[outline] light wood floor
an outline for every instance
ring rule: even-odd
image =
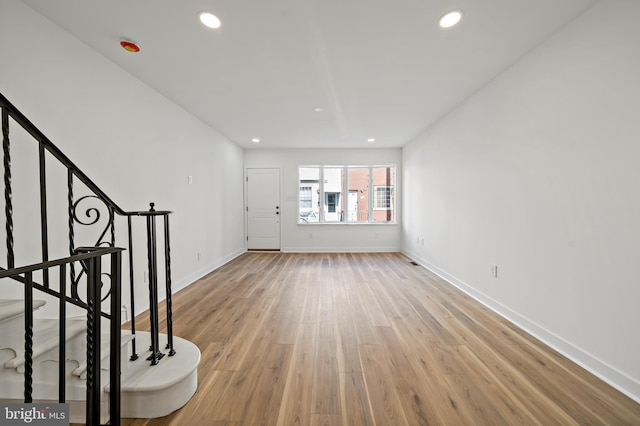
[[[195,343],[202,350],[198,392],[183,409],[160,419],[124,419],[124,425],[456,425],[640,425],[640,406],[423,268],[410,264],[407,258],[397,253],[371,254],[308,254],[246,253],[174,296],[174,333]]]

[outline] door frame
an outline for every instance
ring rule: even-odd
[[[248,222],[249,218],[248,211],[248,175],[250,169],[271,169],[278,170],[279,174],[279,196],[278,205],[280,206],[279,241],[279,249],[269,250],[270,251],[282,251],[282,247],[283,243],[282,238],[283,233],[282,228],[285,215],[285,210],[283,204],[283,173],[282,166],[245,166],[243,179],[244,201],[244,246],[245,250],[248,250]]]

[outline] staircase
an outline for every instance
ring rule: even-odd
[[[174,349],[182,356],[168,358],[151,369],[145,359],[130,363],[128,356],[133,335],[124,333],[121,342],[121,363],[122,367],[121,396],[121,416],[127,418],[153,418],[167,415],[185,405],[197,389],[197,368],[200,358],[200,352],[194,344],[175,336]],[[22,328],[24,320],[24,305],[22,301],[12,300],[0,300],[0,378],[2,401],[7,402],[23,402],[23,390],[25,359],[23,355],[24,338]],[[57,374],[59,361],[58,344],[58,321],[50,319],[34,319],[33,401],[56,401],[58,389]],[[66,318],[66,355],[65,360],[67,375],[65,382],[66,401],[70,404],[71,423],[84,423],[87,364],[85,359],[86,323],[84,319]],[[104,425],[109,419],[109,394],[110,390],[108,369],[102,369],[101,374],[101,383],[107,383],[100,395],[100,420]],[[109,365],[108,335],[103,335],[102,365]],[[136,339],[140,345],[150,345],[150,332],[137,332]],[[34,310],[44,305],[44,300],[34,300]],[[160,339],[166,342],[166,335],[160,334]]]
[[[24,354],[24,302],[15,300],[0,300],[0,365],[0,395],[4,402],[24,403],[23,389],[26,360]],[[58,319],[34,319],[33,328],[33,364],[32,368],[33,386],[32,398],[34,402],[38,401],[57,402],[58,396],[58,368],[60,361],[58,340],[59,328]],[[67,372],[64,385],[65,401],[70,404],[71,422],[85,423],[85,402],[87,369],[86,356],[86,321],[82,319],[67,318],[65,328],[66,333],[64,367]],[[106,423],[109,419],[109,401],[108,394],[102,392],[100,396],[100,423]],[[108,368],[100,372],[100,383],[109,382]],[[107,351],[102,353],[102,365],[109,365],[108,344]],[[36,300],[33,305],[39,307],[45,304],[45,300]],[[132,335],[122,336],[125,347]],[[101,339],[108,342],[108,336]],[[15,313],[16,309],[21,309],[19,313]],[[126,348],[121,353],[126,354]]]
[[[0,267],[0,401],[25,403],[52,402],[69,404],[71,423],[120,425],[120,418],[153,418],[167,415],[185,405],[197,390],[197,369],[200,359],[200,350],[192,343],[173,335],[170,249],[169,234],[169,211],[156,211],[153,204],[148,211],[127,212],[120,208],[59,150],[21,113],[0,93],[2,120],[4,180],[5,247],[6,264]],[[136,292],[141,292],[134,284],[134,219],[146,222],[146,254],[140,263],[147,267],[148,287],[142,297],[148,298],[150,309],[149,332],[136,331],[135,315],[130,323],[131,330],[121,330],[122,289],[128,289],[128,308],[135,314]],[[18,168],[12,163],[10,130],[20,133],[20,143],[25,144],[23,135],[28,134],[38,149],[35,169],[29,163]],[[26,170],[39,170],[39,203],[35,206],[23,203],[25,198],[13,196],[19,186],[13,183],[16,169],[23,176]],[[163,229],[164,279],[166,334],[160,334],[157,248],[156,219],[162,219]],[[128,286],[123,286],[123,249],[115,247],[120,240],[126,241],[128,262]],[[66,168],[66,179],[60,184],[48,170],[53,159],[54,168]],[[116,239],[116,220],[126,221],[126,233]],[[24,211],[40,213],[38,223],[26,223]],[[47,202],[47,197],[60,192],[66,197],[61,203]],[[48,224],[67,223],[66,233]],[[33,232],[39,234],[41,244],[33,246]],[[33,264],[34,252],[41,260]],[[60,252],[59,247],[67,246],[68,252]],[[50,190],[57,183],[62,190]],[[24,210],[14,218],[14,210]]]

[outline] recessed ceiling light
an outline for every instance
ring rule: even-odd
[[[367,141],[368,142],[370,143],[375,142],[375,138],[368,138]]]
[[[259,143],[260,141],[260,139],[258,138],[254,138],[250,140],[254,143]]]
[[[324,108],[320,107],[315,107],[314,110],[316,112],[323,112],[324,110]]]
[[[454,26],[459,23],[462,18],[463,14],[462,10],[454,10],[447,13],[440,18],[439,23],[440,27],[445,28],[449,28]]]
[[[199,18],[202,24],[209,28],[215,29],[220,27],[221,23],[220,19],[211,13],[209,12],[202,12],[200,13],[199,14]]]

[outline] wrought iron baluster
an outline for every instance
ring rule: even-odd
[[[100,424],[100,292],[101,258],[92,257],[86,261],[87,267],[87,345],[86,414],[86,424]]]
[[[41,218],[41,232],[42,254],[42,262],[48,262],[48,226],[47,219],[46,178],[45,155],[44,143],[40,142],[39,145],[39,161],[40,183],[40,196]],[[47,268],[42,271],[43,277],[43,284],[45,287],[49,287],[49,272]]]
[[[68,211],[69,253],[71,256],[75,254],[75,248],[74,217],[73,179],[73,173],[71,169],[68,169],[67,178],[67,188],[68,192],[67,196],[68,202]],[[72,262],[70,265],[70,275],[71,297],[77,300],[79,299],[77,289],[75,266]]]
[[[165,253],[166,290],[166,309],[167,331],[168,341],[166,347],[169,351],[168,355],[173,356],[176,352],[173,345],[173,334],[172,311],[171,264],[170,249],[169,215],[164,213]]]
[[[151,365],[156,365],[164,355],[159,349],[158,303],[157,286],[157,260],[156,237],[156,228],[155,217],[152,213],[147,216],[147,245],[149,280],[150,316],[151,342],[150,350],[151,354],[147,359],[151,361]],[[155,212],[154,203],[150,203],[150,213]]]
[[[10,150],[9,127],[9,117],[7,108],[2,108],[2,115],[3,150],[4,156],[3,165],[4,163],[4,177],[5,215],[6,240],[7,254],[7,268],[10,269],[14,267],[14,247],[13,224],[13,213],[11,176],[11,161]]]
[[[25,355],[24,390],[24,403],[32,403],[33,383],[33,299],[33,276],[31,271],[25,272],[24,291],[24,299],[25,309],[24,313],[25,337]]]
[[[110,236],[110,245],[111,247],[115,247],[115,228],[114,211],[113,207],[109,206],[109,214],[111,227],[110,228],[111,231]]]
[[[111,273],[111,296],[110,341],[110,389],[118,391],[121,387],[121,312],[120,308],[121,300],[121,273],[122,253],[119,251],[110,255]],[[110,425],[120,425],[121,402],[121,397],[120,392],[111,391],[109,396],[110,402]]]
[[[59,286],[59,325],[58,376],[58,403],[64,403],[66,399],[65,387],[66,381],[66,300],[66,264],[61,264],[59,268]]]
[[[131,323],[131,332],[135,338],[131,341],[132,347],[132,354],[129,361],[135,361],[138,357],[136,350],[136,340],[135,335],[136,331],[135,316],[135,297],[134,286],[133,253],[132,221],[131,216],[127,215],[128,231],[128,244],[129,266],[130,301]]]

